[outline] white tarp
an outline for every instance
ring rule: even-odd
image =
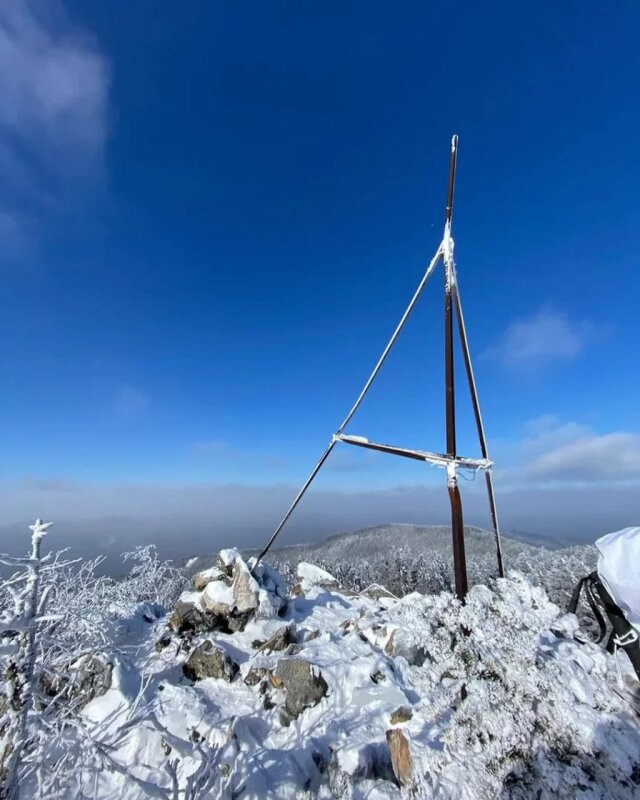
[[[610,593],[631,624],[640,631],[640,527],[630,527],[619,531],[608,534],[598,539],[595,544],[599,552],[598,573],[606,585]]]

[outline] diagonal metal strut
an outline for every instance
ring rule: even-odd
[[[292,514],[335,446],[337,440],[334,436],[339,436],[357,411],[369,390],[414,308],[427,282],[441,259],[443,250],[443,243],[441,243],[429,264],[412,298],[370,375],[355,402],[322,455],[268,541],[258,557],[256,563],[263,558]]]

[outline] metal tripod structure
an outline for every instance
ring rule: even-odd
[[[484,471],[495,542],[499,577],[503,577],[504,573],[500,535],[490,461],[468,343],[454,261],[454,242],[451,236],[454,190],[457,160],[458,138],[455,134],[451,142],[450,166],[443,238],[427,268],[409,304],[358,397],[317,463],[258,557],[257,562],[264,557],[291,516],[314,479],[338,442],[426,462],[446,469],[451,510],[455,588],[457,596],[463,600],[468,591],[462,505],[458,482],[458,469],[471,469]],[[344,431],[365,398],[423,291],[426,284],[441,260],[444,266],[445,386],[446,453],[442,454],[371,442],[366,438],[346,435]],[[456,317],[458,330],[482,457],[477,459],[460,456],[457,452],[456,440],[453,323],[454,311]]]

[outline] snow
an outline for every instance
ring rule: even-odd
[[[492,587],[474,586],[464,607],[451,593],[385,598],[383,602],[341,591],[329,572],[303,562],[297,575],[308,596],[293,597],[282,617],[254,618],[242,632],[205,634],[192,643],[209,638],[224,647],[240,664],[240,672],[232,683],[208,678],[191,685],[179,669],[186,656],[172,647],[157,653],[153,645],[163,630],[163,621],[150,625],[131,662],[116,664],[112,688],[87,706],[83,714],[113,746],[110,755],[120,766],[100,772],[98,796],[138,800],[151,796],[148,781],[168,788],[166,744],[178,763],[178,783],[182,785],[201,768],[203,747],[216,753],[215,781],[203,798],[390,798],[402,797],[392,775],[386,738],[391,715],[400,705],[411,708],[411,720],[398,724],[408,737],[414,765],[415,797],[477,800],[499,796],[508,789],[511,797],[560,796],[599,798],[627,796],[640,760],[640,729],[628,706],[612,689],[612,659],[596,646],[575,641],[577,619],[561,613],[542,591],[516,573]],[[281,723],[284,689],[246,685],[242,679],[252,666],[273,670],[286,653],[257,651],[254,643],[293,623],[302,649],[296,656],[309,662],[328,684],[328,695],[288,724]],[[418,648],[425,656],[421,667],[411,661]],[[227,587],[217,581],[204,589],[219,592]],[[263,707],[267,695],[274,707]]]
[[[616,602],[627,618],[630,624],[640,631],[640,527],[630,527],[610,533],[596,540],[596,546],[599,552],[598,573]]]
[[[240,557],[239,551],[235,548],[228,548],[220,551],[218,558],[221,564],[222,564],[226,567],[232,567],[235,563]]]
[[[242,798],[348,800],[414,797],[442,800],[501,798],[618,798],[638,796],[640,768],[640,725],[630,705],[618,691],[615,660],[597,646],[578,640],[578,619],[562,612],[541,589],[516,572],[489,585],[475,584],[463,606],[451,592],[376,598],[343,589],[331,573],[306,561],[298,564],[296,596],[287,597],[282,578],[269,564],[258,564],[248,581],[248,566],[236,549],[229,549],[218,560],[257,590],[261,601],[242,631],[173,635],[168,645],[158,650],[155,644],[168,633],[166,617],[155,602],[133,603],[127,591],[119,605],[125,617],[116,628],[127,644],[107,657],[112,666],[112,683],[105,693],[90,700],[56,737],[42,739],[38,769],[63,776],[64,782],[46,797],[193,800]],[[272,678],[280,660],[294,657],[309,663],[311,672],[326,682],[327,694],[294,718],[284,712],[287,689]],[[223,649],[240,667],[233,681],[206,678],[192,683],[181,668],[196,646],[208,639]],[[386,734],[399,727],[408,741],[413,766],[412,785],[401,789],[394,777]],[[203,595],[232,608],[234,588],[222,580],[207,584],[202,592],[184,592],[179,599],[202,607]],[[281,652],[261,645],[288,625],[297,644]],[[637,689],[633,671],[622,654],[627,689]],[[24,797],[36,797],[34,772],[21,787]],[[409,719],[391,724],[391,717],[401,706],[409,710]],[[244,683],[250,671],[267,670],[260,682]]]
[[[208,604],[214,603],[226,606],[230,609],[234,609],[235,601],[232,586],[227,586],[223,581],[214,581],[207,584],[203,592],[204,599],[208,607],[212,607]]]

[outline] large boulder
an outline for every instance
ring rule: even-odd
[[[209,582],[205,587],[201,594],[201,602],[203,607],[213,615],[227,617],[233,613],[235,604],[232,588],[227,580]]]
[[[193,651],[183,666],[183,673],[191,680],[196,681],[206,678],[222,679],[228,682],[232,681],[239,669],[238,665],[224,649],[209,640],[205,640]]]
[[[292,718],[296,718],[306,709],[317,705],[328,692],[328,686],[319,669],[309,662],[301,658],[293,658],[281,659],[277,664],[275,676],[286,692],[285,709]]]

